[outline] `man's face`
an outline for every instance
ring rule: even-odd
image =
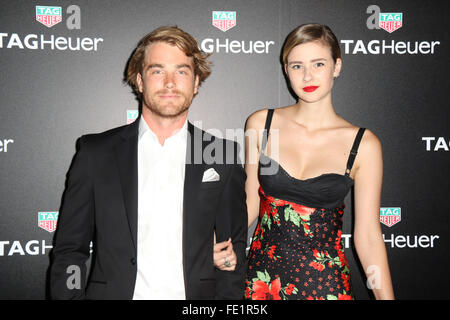
[[[160,117],[167,118],[174,118],[187,113],[194,96],[198,92],[199,76],[194,76],[194,67],[193,58],[188,56],[176,46],[163,42],[157,42],[149,45],[146,49],[142,73],[137,75],[138,90],[142,93],[143,112],[150,111]]]

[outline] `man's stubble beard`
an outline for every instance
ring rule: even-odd
[[[154,100],[146,103],[144,97],[143,104],[143,108],[147,108],[150,112],[162,118],[170,119],[174,119],[179,117],[186,113],[189,109],[194,97],[189,98],[191,99],[185,99],[184,103],[180,106],[176,107],[171,103],[169,101],[169,105],[164,106]],[[175,92],[179,95],[181,93]],[[181,94],[182,97],[186,97],[185,96]]]

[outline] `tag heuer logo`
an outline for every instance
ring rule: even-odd
[[[56,230],[58,216],[58,212],[38,212],[38,226],[43,229],[49,232],[52,232]]]
[[[390,33],[402,27],[402,13],[380,13],[379,16],[379,26],[383,29]]]
[[[60,7],[42,6],[36,6],[36,20],[41,23],[48,27],[52,27],[58,23],[62,21],[62,8]]]
[[[401,208],[380,208],[380,222],[389,227],[391,227],[397,223],[401,221]]]
[[[213,11],[212,14],[212,25],[221,30],[224,32],[236,26],[236,12],[234,11]]]
[[[136,120],[139,115],[139,111],[137,110],[127,110],[127,124],[131,124],[132,123]]]

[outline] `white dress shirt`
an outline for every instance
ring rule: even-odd
[[[162,147],[156,136],[148,126],[142,116],[139,125],[138,156],[138,214],[137,255],[137,276],[133,299],[170,300],[186,299],[182,255],[183,199],[187,138],[187,120],[180,130],[170,137],[166,139]]]

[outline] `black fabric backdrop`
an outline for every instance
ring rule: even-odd
[[[385,167],[381,207],[383,223],[398,219],[392,226],[383,225],[396,297],[400,299],[448,299],[449,229],[450,200],[448,194],[450,142],[448,101],[449,83],[449,5],[447,1],[360,1],[290,0],[278,1],[260,0],[238,1],[197,0],[181,2],[172,0],[156,1],[133,0],[127,1],[40,1],[1,1],[0,38],[0,263],[0,299],[44,299],[46,277],[55,221],[63,192],[66,173],[75,150],[75,140],[82,134],[101,131],[127,123],[127,115],[136,115],[137,103],[130,89],[122,82],[127,59],[141,37],[158,26],[176,24],[193,35],[204,50],[212,52],[213,72],[203,85],[191,108],[189,119],[204,129],[214,129],[226,136],[226,129],[242,129],[248,115],[258,109],[288,105],[296,100],[288,91],[280,62],[280,50],[286,35],[300,23],[317,22],[329,25],[340,39],[343,53],[343,71],[335,83],[333,102],[338,113],[356,125],[370,128],[382,141]],[[355,293],[357,299],[369,299],[370,295],[352,246],[352,198],[350,194],[346,200],[344,231]],[[224,32],[213,25],[213,11],[236,12],[230,15],[219,15],[235,22],[220,22],[232,27]],[[380,12],[382,19],[401,27],[391,32],[379,28]],[[38,9],[42,5],[61,8]]]

